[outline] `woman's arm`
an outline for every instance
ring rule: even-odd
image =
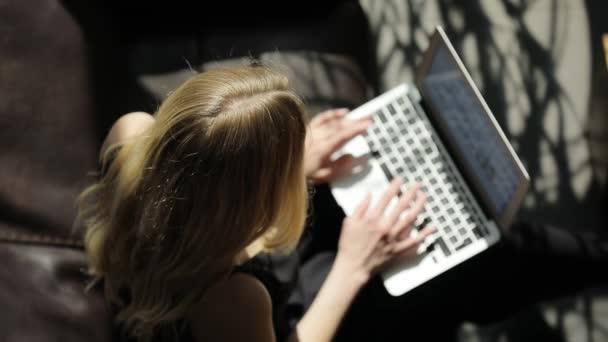
[[[430,227],[424,228],[414,239],[408,235],[418,214],[422,211],[426,200],[424,195],[420,193],[417,186],[413,186],[399,198],[391,210],[385,210],[400,191],[401,181],[395,180],[374,206],[370,207],[369,197],[360,205],[353,215],[346,218],[343,224],[336,260],[328,276],[311,306],[297,326],[289,340],[293,341],[306,342],[310,341],[317,342],[330,341],[335,335],[340,323],[358,292],[382,265],[396,258],[416,254],[418,243],[435,230]],[[209,291],[203,303],[188,316],[195,339],[201,341],[245,340],[252,341],[276,341],[272,325],[272,308],[270,296],[262,283],[254,277],[243,274],[235,274],[225,282]],[[408,214],[402,214],[408,208]]]
[[[336,260],[325,281],[310,308],[298,324],[291,338],[294,341],[330,341],[335,334],[340,323],[353,300],[362,287],[379,268],[390,260],[402,256],[415,255],[419,242],[435,230],[431,227],[427,227],[415,238],[410,238],[410,228],[425,204],[425,195],[420,193],[417,186],[413,186],[404,194],[390,213],[385,213],[387,206],[398,195],[401,182],[397,179],[389,188],[374,207],[370,209],[369,199],[363,202],[355,213],[344,221]],[[305,165],[307,177],[315,183],[330,181],[349,171],[354,165],[352,156],[345,155],[335,160],[331,159],[335,152],[351,139],[365,131],[373,123],[372,116],[350,121],[346,116],[348,109],[332,109],[319,114],[310,122],[306,139]],[[405,209],[411,209],[407,215],[401,215]]]
[[[427,197],[420,192],[418,185],[410,187],[406,193],[401,196],[392,209],[387,211],[387,207],[399,192],[402,182],[398,179],[392,182],[388,190],[383,194],[374,207],[370,208],[369,196],[358,208],[353,215],[344,220],[336,260],[327,278],[310,308],[298,324],[295,331],[291,337],[291,341],[330,341],[334,336],[346,312],[362,286],[384,265],[395,258],[416,255],[418,244],[436,229],[427,226],[415,237],[410,237],[411,228],[418,214],[423,210]]]
[[[311,306],[299,323],[289,339],[293,342],[308,341],[330,341],[335,334],[341,322],[352,302],[361,288],[368,280],[363,276],[347,272],[345,267],[341,265],[336,261]]]

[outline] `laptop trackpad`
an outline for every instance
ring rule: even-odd
[[[363,162],[354,168],[351,175],[340,179],[331,184],[332,193],[337,202],[342,208],[347,215],[351,215],[369,192],[372,196],[372,205],[385,190],[388,186],[389,182],[386,177],[381,168],[372,158]]]

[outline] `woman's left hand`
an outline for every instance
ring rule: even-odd
[[[354,165],[354,159],[352,155],[344,155],[334,160],[331,159],[333,154],[352,138],[365,131],[373,122],[371,116],[367,116],[359,119],[353,120],[346,119],[345,115],[349,111],[346,109],[332,109],[323,112],[317,115],[310,121],[307,132],[305,150],[305,170],[307,178],[316,184],[332,181],[350,170]]]

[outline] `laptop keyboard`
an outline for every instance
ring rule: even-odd
[[[446,157],[448,153],[435,135],[427,120],[406,95],[402,95],[377,112],[374,118],[374,123],[363,136],[366,140],[375,158],[389,181],[399,175],[404,181],[404,192],[407,184],[415,182],[421,184],[421,188],[428,196],[426,207],[415,222],[418,231],[431,222],[437,228],[437,232],[425,240],[422,249],[431,254],[435,263],[443,257],[447,257],[488,234],[484,224],[484,214],[473,200],[470,192],[450,159]]]

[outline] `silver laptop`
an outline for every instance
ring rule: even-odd
[[[404,180],[403,193],[409,185],[417,181],[428,195],[425,211],[419,216],[412,235],[431,221],[438,231],[427,238],[420,247],[417,258],[401,261],[382,272],[384,283],[389,293],[395,296],[403,294],[462,262],[478,254],[499,240],[501,233],[508,229],[529,185],[528,175],[441,27],[437,27],[417,73],[415,85],[402,84],[347,114],[353,119],[373,113],[375,122],[368,130],[345,145],[340,153],[349,153],[366,161],[353,169],[352,173],[332,183],[332,194],[348,216],[369,192],[374,200],[386,189],[391,179],[400,175]]]

